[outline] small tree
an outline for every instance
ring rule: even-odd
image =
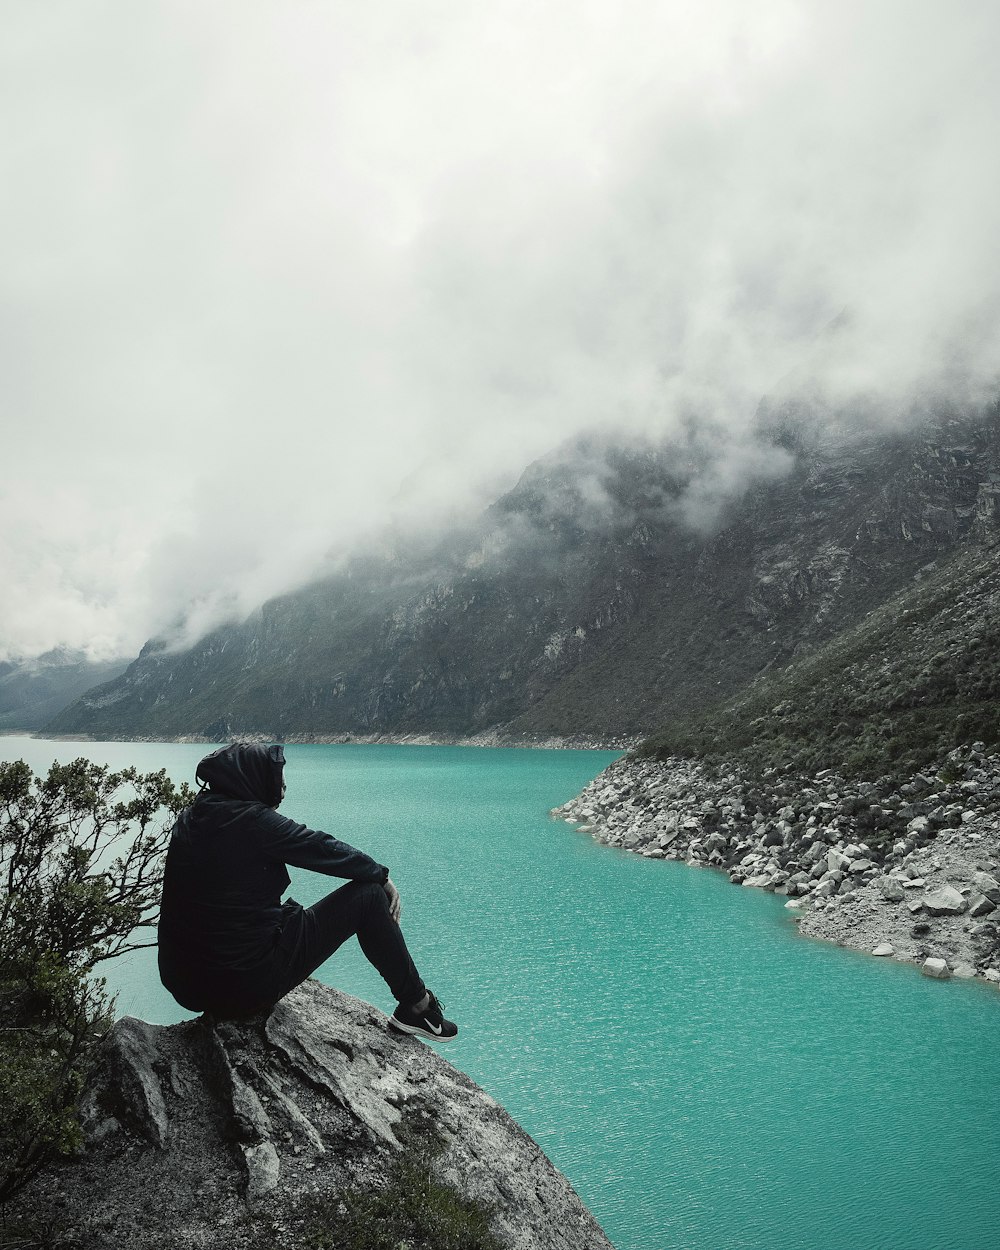
[[[117,772],[82,758],[67,764],[53,764],[45,778],[35,777],[26,762],[0,763],[0,1201],[5,1200],[48,1163],[80,1145],[77,1102],[96,1059],[98,1044],[111,1023],[114,1002],[94,970],[102,961],[154,943],[147,927],[155,922],[162,880],[163,860],[173,815],[194,797],[187,784],[177,789],[163,771],[141,775],[134,767]]]

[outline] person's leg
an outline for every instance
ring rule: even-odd
[[[275,954],[280,961],[279,982],[280,994],[286,993],[312,973],[351,936],[356,935],[363,952],[385,981],[396,1000],[407,1005],[421,1001],[426,990],[408,950],[399,925],[389,915],[388,896],[379,884],[350,882],[312,905],[289,917]]]

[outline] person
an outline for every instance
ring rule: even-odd
[[[364,952],[398,1001],[389,1023],[395,1030],[444,1043],[457,1036],[457,1026],[443,1017],[440,1002],[426,987],[414,964],[400,928],[401,900],[386,868],[361,850],[285,817],[277,811],[285,793],[283,747],[237,742],[214,751],[199,762],[195,779],[203,784],[194,802],[181,811],[172,830],[165,865],[158,933],[158,962],[161,982],[182,1007],[223,1017],[244,1017],[268,1008],[306,978],[353,934]],[[290,884],[287,865],[349,880],[309,908],[280,897]]]

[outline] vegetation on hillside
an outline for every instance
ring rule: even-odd
[[[0,763],[0,1203],[55,1158],[73,1152],[81,1142],[76,1106],[112,1017],[113,1001],[95,970],[101,962],[152,942],[142,928],[154,921],[162,877],[162,863],[171,816],[193,797],[187,785],[176,788],[163,771],[144,775],[131,768],[119,772],[83,759],[53,765],[45,778],[35,777],[26,762]]]
[[[700,715],[678,721],[646,740],[642,752],[662,758],[673,755],[738,761],[754,769],[784,765],[806,772],[833,766],[849,776],[905,775],[939,758],[959,744],[980,741],[992,746],[1000,741],[1000,553],[971,548],[954,556],[822,647],[752,685],[746,693]]]

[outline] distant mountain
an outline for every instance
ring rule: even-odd
[[[121,676],[89,692],[49,722],[49,731],[107,736],[307,736],[493,733],[505,741],[576,735],[644,735],[665,725],[689,723],[827,644],[933,570],[964,552],[984,551],[998,538],[997,500],[1000,495],[1000,412],[941,413],[913,428],[883,434],[786,404],[773,412],[763,405],[755,442],[742,463],[734,453],[715,454],[709,440],[629,447],[581,441],[538,463],[470,529],[422,550],[400,545],[391,553],[356,561],[338,576],[267,603],[244,622],[218,629],[183,653],[152,641]],[[742,473],[752,482],[741,494],[736,485]],[[773,464],[788,470],[765,481]]]
[[[81,653],[59,648],[32,659],[0,661],[0,730],[36,730],[41,728],[63,709],[92,687],[117,677],[124,672],[128,661],[92,662]]]

